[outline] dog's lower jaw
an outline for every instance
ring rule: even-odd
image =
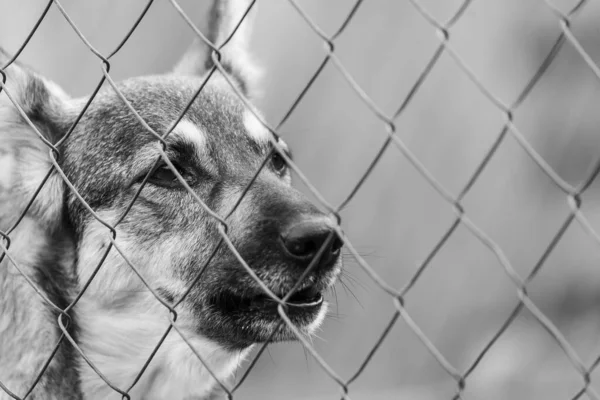
[[[131,310],[118,312],[103,310],[82,298],[78,313],[81,317],[79,344],[83,352],[113,386],[125,391],[133,384],[142,368],[168,327],[168,320],[165,310]],[[211,371],[205,367],[176,331],[172,329],[139,380],[129,392],[132,399],[151,400],[176,399],[206,399],[219,384],[213,377],[211,372],[218,378],[221,383],[226,383],[251,349],[234,352],[227,350],[208,340],[190,332],[183,332],[190,343],[208,365]],[[80,363],[81,388],[85,400],[121,399],[121,395],[109,387],[82,357]]]

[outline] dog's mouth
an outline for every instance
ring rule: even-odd
[[[256,343],[262,343],[268,341],[279,341],[296,340],[297,336],[287,324],[291,323],[304,334],[309,334],[316,328],[315,322],[322,318],[327,306],[323,293],[327,285],[312,285],[301,287],[285,300],[284,311],[287,321],[286,323],[279,312],[279,302],[257,288],[253,289],[251,293],[240,294],[231,289],[224,289],[208,298],[206,311],[212,323],[204,325],[203,333],[218,342],[232,349],[241,349]],[[284,299],[290,290],[271,290],[280,299]]]
[[[259,293],[252,295],[239,295],[230,292],[226,292],[212,298],[210,303],[215,307],[227,314],[233,314],[243,312],[254,313],[258,313],[257,318],[273,315],[274,316],[278,315],[277,307],[279,303],[274,299],[265,293]],[[287,299],[286,303],[288,310],[286,314],[297,317],[301,314],[311,314],[319,311],[324,301],[323,292],[315,286],[311,285],[295,292]],[[282,300],[288,293],[274,291],[275,295]]]
[[[328,305],[324,295],[332,285],[340,268],[333,265],[327,266],[325,271],[305,277],[296,290],[289,294],[299,278],[289,276],[275,275],[264,275],[261,282],[268,287],[272,295],[266,293],[261,286],[240,272],[240,277],[230,276],[205,287],[200,302],[196,304],[199,332],[210,339],[233,350],[242,349],[257,343],[289,341],[298,340],[298,335],[311,336],[326,316]]]

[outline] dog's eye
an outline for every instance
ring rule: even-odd
[[[169,187],[176,187],[179,183],[177,177],[168,165],[162,164],[155,169],[148,178],[148,182],[154,184],[158,186]],[[180,172],[180,168],[174,163],[175,168]]]
[[[282,175],[286,172],[287,168],[287,163],[283,157],[278,153],[274,151],[271,157],[271,163],[273,168],[278,174]]]

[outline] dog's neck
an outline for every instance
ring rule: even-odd
[[[212,376],[211,371],[222,383],[226,383],[249,351],[231,352],[191,332],[183,332],[195,350],[208,365],[210,371],[206,368],[177,332],[172,329],[137,382],[138,375],[151,355],[169,326],[167,309],[159,305],[144,309],[139,307],[107,310],[86,299],[84,295],[77,307],[77,312],[79,327],[79,344],[83,352],[112,385],[124,391],[134,385],[129,392],[132,398],[147,400],[172,398],[177,399],[205,399],[219,385]],[[81,358],[80,365],[81,386],[85,400],[106,399],[120,396]]]
[[[82,351],[113,387],[129,392],[132,398],[145,400],[162,399],[205,399],[218,384],[212,376],[211,372],[222,382],[226,382],[239,365],[248,351],[232,352],[203,337],[186,325],[182,314],[178,319],[178,327],[195,350],[208,365],[210,371],[206,368],[174,328],[170,331],[139,380],[138,375],[170,326],[168,309],[155,298],[115,248],[103,257],[109,243],[106,238],[106,230],[98,223],[92,222],[78,244],[77,273],[80,290],[94,277],[75,307],[78,329],[78,343]],[[121,398],[81,357],[80,364],[81,387],[85,400]],[[166,265],[167,261],[158,259],[160,255],[150,255],[127,251],[130,240],[122,232],[117,235],[120,249],[135,257],[135,264],[145,266],[143,273],[146,278],[154,279],[151,266],[157,263]],[[99,213],[103,219],[115,223],[115,215]],[[102,266],[95,272],[99,260],[103,260]]]
[[[75,291],[57,272],[63,270],[67,276],[73,252],[62,242],[52,239],[31,219],[25,218],[12,235],[11,258],[5,256],[0,266],[0,292],[4,296],[0,306],[0,369],[3,382],[18,393],[23,394],[33,382],[32,371],[39,370],[57,343],[60,332],[56,326],[57,321],[41,298],[34,293],[27,282],[12,264],[11,259],[45,291],[66,291],[63,307]],[[130,388],[169,326],[168,311],[146,291],[135,295],[129,305],[107,308],[105,303],[96,301],[94,292],[85,292],[76,305],[73,324],[77,328],[70,332],[85,355],[112,385],[124,391]],[[204,399],[219,385],[175,330],[171,330],[141,377],[129,392],[132,398],[147,400],[172,398],[177,399]],[[120,398],[64,339],[62,344],[32,395],[41,390],[45,399],[79,399],[77,384],[78,379],[85,400]],[[235,352],[228,351],[194,333],[183,329],[186,338],[221,382],[226,382],[250,350]],[[58,296],[44,293],[53,302]],[[79,366],[72,365],[74,359]]]

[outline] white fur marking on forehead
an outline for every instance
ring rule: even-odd
[[[259,120],[251,111],[246,110],[244,113],[244,117],[243,121],[247,132],[250,137],[257,142],[260,143],[268,142],[271,135],[269,131]]]
[[[284,139],[279,138],[278,142],[279,146],[285,150],[285,151],[289,152],[289,146],[282,140]]]
[[[176,126],[172,134],[178,136],[191,143],[195,144],[198,150],[200,150],[204,148],[206,144],[206,137],[202,131],[194,124],[190,120],[182,119]]]

